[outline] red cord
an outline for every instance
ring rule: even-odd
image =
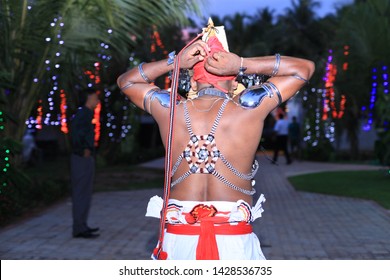
[[[160,229],[159,238],[157,246],[153,251],[153,258],[160,260],[164,260],[168,257],[166,252],[162,251],[162,246],[164,237],[165,229],[165,224],[167,208],[170,194],[171,177],[172,163],[172,146],[173,142],[174,122],[174,118],[176,106],[177,95],[178,83],[180,68],[180,57],[183,51],[192,44],[204,34],[198,34],[195,38],[188,43],[177,55],[174,64],[174,69],[172,73],[172,79],[170,101],[170,116],[169,127],[167,136],[165,158],[165,168],[164,187],[163,206],[160,221]]]

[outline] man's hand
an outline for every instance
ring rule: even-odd
[[[216,52],[211,56],[207,58],[205,65],[206,70],[211,73],[217,75],[223,76],[234,75],[238,74],[241,62],[241,61],[240,57],[233,53],[223,52]]]
[[[198,40],[182,52],[180,59],[180,67],[186,69],[191,69],[194,65],[200,61],[204,60],[207,55],[210,51],[209,46],[204,42],[200,40]]]

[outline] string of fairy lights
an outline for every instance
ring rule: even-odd
[[[10,165],[10,151],[6,146],[2,146],[1,148],[0,146],[0,170],[1,178],[2,178],[0,182],[0,194],[2,190],[2,188],[7,186],[7,182],[6,173],[8,172]],[[5,114],[4,112],[0,110],[0,135],[2,134],[5,129]]]
[[[47,84],[51,87],[47,95],[47,100],[48,110],[44,115],[44,107],[43,100],[39,100],[38,104],[36,117],[30,117],[26,122],[27,128],[32,129],[32,128],[39,129],[43,129],[43,124],[47,126],[62,126],[62,131],[66,133],[67,132],[66,123],[63,112],[65,108],[66,111],[66,95],[64,91],[59,88],[60,69],[61,67],[60,63],[61,51],[65,42],[62,38],[62,30],[65,25],[61,16],[53,17],[53,21],[50,23],[50,27],[57,30],[57,31],[54,37],[48,36],[44,38],[44,39],[47,44],[56,44],[56,50],[54,54],[48,54],[44,61],[46,73],[48,78],[42,78],[44,81],[40,81],[38,77],[34,77],[33,82],[36,83],[42,82]],[[58,112],[55,104],[59,104],[64,107]],[[58,102],[59,98],[63,99],[59,102]]]
[[[346,100],[345,95],[341,94],[339,97],[339,103],[336,107],[336,93],[334,87],[334,83],[337,77],[337,69],[336,64],[333,63],[333,50],[329,50],[325,74],[323,78],[324,84],[324,88],[320,89],[312,88],[311,93],[317,93],[317,105],[315,109],[315,113],[314,126],[307,120],[305,124],[305,129],[306,133],[303,138],[303,140],[312,146],[317,146],[322,136],[323,136],[331,142],[335,142],[335,120],[340,119],[344,116]],[[379,92],[388,95],[389,93],[389,66],[383,65],[384,66],[372,68],[372,82],[368,106],[362,106],[361,111],[366,120],[362,126],[362,131],[368,131],[373,128],[375,116],[375,106]],[[349,46],[344,46],[344,56],[345,60],[342,66],[343,71],[348,71],[348,64]],[[308,92],[305,92],[303,98],[304,103],[308,103]]]
[[[7,186],[7,173],[10,167],[10,152],[9,148],[4,144],[6,143],[0,143],[4,145],[0,147],[0,194],[2,193],[2,189]],[[5,130],[6,120],[5,112],[3,112],[0,108],[0,137],[4,139],[2,136]]]
[[[333,61],[333,50],[329,49],[328,54],[324,77],[323,76],[324,87],[319,89],[313,88],[311,89],[311,93],[313,93],[317,96],[314,117],[314,124],[310,123],[308,119],[305,123],[305,134],[302,140],[313,147],[317,146],[320,142],[322,137],[328,139],[331,143],[335,141],[335,135],[336,131],[335,126],[335,120],[340,119],[344,116],[346,100],[345,95],[341,94],[339,98],[339,103],[337,104],[336,92],[334,86],[337,76],[338,70],[336,65]],[[343,72],[348,70],[348,64],[349,46],[344,46],[344,56],[345,60],[342,68]],[[309,92],[304,92],[303,99],[304,103],[308,103],[309,97],[308,99]]]
[[[131,109],[127,102],[123,102],[122,107],[122,111],[119,115],[112,109],[115,107],[112,103],[116,101],[112,96],[112,92],[107,88],[103,88],[104,95],[103,102],[106,115],[106,126],[107,134],[111,142],[115,142],[120,143],[130,132],[132,128],[131,120],[129,116]],[[103,60],[103,67],[108,67],[108,64],[111,59],[112,58],[108,52],[110,48],[109,44],[103,42],[100,44],[101,50],[98,54],[99,59]],[[113,32],[113,29],[108,29],[107,31],[110,36]],[[133,53],[129,59],[130,62],[134,61]],[[97,133],[94,134],[97,135]]]
[[[60,77],[59,73],[61,65],[56,59],[60,58],[62,54],[61,49],[65,43],[62,37],[62,30],[65,24],[62,17],[55,17],[50,24],[51,28],[57,28],[57,33],[54,38],[46,37],[45,42],[53,44],[57,44],[58,48],[53,59],[48,58],[45,60],[46,68],[50,77],[49,82],[53,85],[47,96],[47,100],[39,100],[35,116],[30,116],[26,122],[27,129],[34,129],[38,130],[43,129],[43,125],[48,126],[60,126],[63,133],[69,133],[67,107],[67,94],[64,89],[60,89],[58,85]],[[108,132],[109,139],[114,142],[120,142],[130,131],[132,127],[128,122],[128,113],[122,113],[122,120],[117,120],[114,112],[112,112],[109,101],[111,94],[110,90],[104,86],[102,90],[100,74],[102,67],[107,67],[112,57],[110,54],[110,44],[101,41],[97,55],[98,62],[94,62],[93,70],[88,70],[84,72],[85,76],[89,78],[89,83],[86,85],[91,88],[96,88],[96,92],[99,96],[104,91],[104,100]],[[102,105],[99,103],[94,112],[93,124],[95,125],[95,145],[97,145],[101,137],[101,117]],[[107,28],[108,37],[113,33],[113,29]],[[124,105],[123,111],[129,110],[130,106]],[[38,78],[34,78],[34,83],[40,82]],[[59,103],[59,108],[55,105]],[[114,124],[119,122],[120,125]]]
[[[57,45],[57,50],[54,57],[45,60],[47,74],[50,78],[48,82],[53,85],[47,96],[46,100],[39,99],[34,116],[30,116],[26,122],[27,129],[43,130],[43,126],[60,126],[63,133],[69,133],[67,113],[67,94],[64,89],[59,89],[60,71],[61,66],[58,60],[62,54],[61,49],[66,45],[62,38],[62,34],[65,24],[62,17],[59,16],[54,18],[50,25],[51,28],[56,28],[56,35],[52,37],[44,37],[45,42]],[[100,42],[97,58],[98,62],[94,62],[93,70],[88,70],[84,73],[89,79],[88,87],[96,88],[97,95],[104,94],[102,100],[104,105],[106,131],[111,142],[121,142],[132,129],[129,116],[129,112],[131,108],[126,101],[122,108],[123,112],[119,114],[112,109],[112,104],[111,100],[112,94],[108,88],[101,85],[101,80],[100,76],[101,68],[107,67],[112,57],[110,54],[110,44],[105,42]],[[100,103],[95,109],[93,122],[95,126],[95,145],[97,145],[101,137],[101,118],[102,106]],[[161,49],[165,53],[167,53],[157,30],[154,27],[152,37],[151,53],[155,53],[157,48]],[[114,30],[108,27],[107,32],[108,36],[113,34]],[[132,55],[129,61],[136,65],[136,59]],[[38,78],[34,78],[34,83],[42,82]],[[31,11],[31,5],[27,8]],[[170,80],[166,79],[166,85]]]
[[[61,65],[60,61],[65,44],[63,37],[63,32],[65,24],[64,19],[60,16],[55,16],[50,24],[54,35],[42,38],[46,43],[54,45],[54,52],[44,59],[45,72],[44,78],[34,77],[32,82],[49,84],[50,88],[46,95],[46,98],[38,100],[35,114],[26,120],[26,129],[42,130],[44,126],[59,126],[61,131],[65,134],[69,133],[68,123],[67,100],[68,93],[59,86],[61,75]],[[335,120],[343,117],[345,109],[346,97],[342,94],[337,96],[334,86],[337,76],[338,69],[333,61],[333,51],[329,49],[323,82],[323,88],[313,88],[309,91],[305,91],[303,95],[303,102],[308,103],[310,94],[315,93],[316,98],[313,124],[306,120],[305,127],[305,134],[303,140],[312,146],[317,146],[323,136],[331,142],[335,142]],[[130,114],[132,108],[126,101],[122,107],[122,113],[118,114],[113,110],[115,100],[110,89],[102,85],[100,75],[102,68],[108,67],[112,58],[110,54],[110,44],[106,42],[100,42],[97,55],[97,60],[91,69],[83,73],[89,78],[88,87],[97,88],[97,94],[102,95],[103,107],[100,103],[95,110],[93,123],[95,124],[95,143],[97,144],[101,136],[101,117],[102,109],[105,113],[105,129],[111,142],[119,142],[125,138],[132,129]],[[361,108],[363,113],[368,117],[362,128],[367,131],[373,128],[375,113],[375,105],[380,90],[387,95],[389,91],[389,73],[387,65],[372,69],[372,82],[369,105]],[[8,147],[4,146],[0,148],[0,171],[3,175],[9,171],[11,151]],[[155,27],[152,36],[151,53],[153,54],[158,47],[164,54],[168,54]],[[344,61],[342,71],[348,71],[348,64],[349,46],[344,46]],[[0,134],[5,130],[5,113],[0,110]],[[130,64],[137,65],[137,61],[133,53],[129,59]],[[113,29],[107,28],[108,37],[114,33]],[[3,187],[7,186],[7,180],[2,180],[0,184]],[[32,5],[27,5],[28,12],[32,12]],[[164,83],[169,84],[168,77]]]
[[[375,106],[378,96],[378,91],[382,90],[385,95],[388,95],[389,91],[389,76],[388,67],[385,65],[381,67],[376,67],[372,69],[372,83],[371,87],[369,103],[368,107],[366,106],[362,106],[362,113],[367,115],[367,121],[363,124],[362,129],[365,131],[370,131],[374,123]]]
[[[54,36],[47,36],[42,39],[47,43],[53,45],[54,52],[47,56],[44,61],[45,73],[40,77],[33,77],[33,83],[43,83],[50,86],[46,98],[37,100],[36,113],[27,119],[25,123],[27,129],[40,130],[45,126],[60,126],[60,130],[65,134],[69,133],[68,120],[67,92],[60,88],[59,84],[61,77],[61,65],[60,60],[65,43],[62,35],[65,22],[61,16],[55,16],[49,26],[53,31]],[[107,133],[112,141],[120,142],[130,131],[132,127],[129,122],[128,113],[123,113],[120,125],[112,124],[116,119],[114,112],[110,112],[109,100],[111,93],[105,86],[102,91],[98,88],[102,88],[100,76],[101,67],[107,67],[111,59],[109,43],[101,42],[99,51],[97,55],[97,62],[93,63],[93,71],[83,73],[91,79],[87,86],[97,88],[97,93],[105,92],[104,102],[107,115],[107,120],[106,125],[112,129]],[[7,186],[7,176],[10,166],[10,161],[11,151],[8,147],[4,146],[0,148],[0,170],[2,174],[0,184],[3,187]],[[97,144],[100,138],[101,122],[100,124],[101,105],[99,104],[95,110],[93,122],[95,126],[95,144]],[[4,112],[0,110],[0,133],[5,130],[5,119]],[[33,11],[33,7],[31,4],[27,6],[28,13]],[[123,111],[129,111],[130,106],[124,104]],[[114,32],[110,27],[107,31],[109,37]]]
[[[0,183],[1,183],[1,187],[6,187],[7,185],[7,178],[6,174],[8,171],[10,167],[10,150],[6,147],[2,147],[1,152],[2,157],[0,161],[1,163],[0,168],[1,168],[0,172],[2,175],[2,179]],[[0,187],[0,194],[2,190]],[[4,173],[4,177],[3,175]]]

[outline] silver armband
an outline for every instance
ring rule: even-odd
[[[278,73],[281,59],[281,57],[279,53],[276,53],[275,56],[276,59],[273,70],[271,74],[271,77],[275,76]]]
[[[271,89],[270,92],[269,98],[270,97],[272,97],[274,92],[275,94],[276,92],[278,99],[278,104],[279,106],[282,102],[282,98],[281,94],[279,90],[276,86],[276,85],[271,82],[267,81],[269,82],[264,83],[263,86]]]
[[[149,79],[143,70],[142,65],[143,67],[144,62],[140,63],[138,66],[138,70],[143,79],[148,83],[152,83],[153,81]]]
[[[135,84],[132,82],[128,82],[122,87],[120,87],[121,92],[122,91],[128,88],[129,88]]]
[[[306,83],[308,83],[310,82],[306,79],[302,77],[297,74],[294,74],[292,77],[302,81]]]
[[[177,52],[173,51],[169,53],[168,56],[167,65],[169,65],[173,64],[176,56],[175,57],[175,53]]]

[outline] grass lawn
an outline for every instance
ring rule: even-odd
[[[334,195],[352,197],[366,199],[375,201],[385,208],[390,210],[390,173],[383,170],[381,171],[344,171],[324,172],[295,176],[287,178],[296,190],[310,192]]]

